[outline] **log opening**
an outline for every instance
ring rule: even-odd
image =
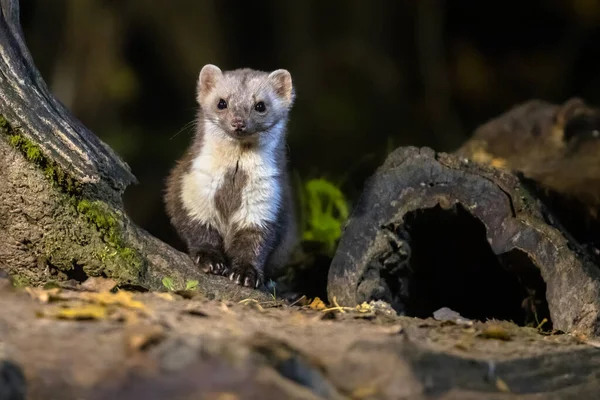
[[[404,215],[404,224],[398,227],[398,234],[406,239],[411,252],[404,269],[382,270],[382,276],[406,315],[421,318],[431,317],[433,312],[445,306],[468,318],[483,321],[491,319],[508,320],[520,325],[537,325],[545,318],[549,321],[542,326],[546,329],[551,328],[551,320],[545,296],[546,287],[539,270],[524,252],[516,249],[498,256],[492,250],[486,238],[485,226],[459,203],[448,210],[438,206],[414,211]]]

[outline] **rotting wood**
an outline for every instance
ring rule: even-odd
[[[336,297],[340,305],[352,305],[379,299],[390,302],[399,312],[424,317],[441,307],[449,307],[467,317],[484,318],[509,317],[533,324],[541,320],[545,307],[554,329],[588,335],[600,335],[600,270],[588,252],[557,224],[549,210],[512,174],[456,156],[435,152],[431,149],[408,147],[395,150],[369,181],[345,228],[329,272],[328,298]]]

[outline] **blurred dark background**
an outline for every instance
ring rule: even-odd
[[[364,181],[395,147],[403,145],[429,146],[439,151],[452,151],[468,138],[475,127],[520,102],[534,97],[558,103],[577,95],[594,104],[600,104],[600,0],[495,1],[387,0],[370,1],[346,0],[247,1],[171,0],[21,0],[22,22],[27,43],[41,72],[54,94],[80,119],[128,162],[140,183],[127,189],[125,196],[127,211],[136,222],[170,244],[177,241],[163,211],[162,194],[165,176],[188,144],[193,131],[189,124],[195,116],[195,84],[202,65],[213,62],[223,69],[246,67],[268,70],[287,68],[292,74],[298,92],[289,127],[289,153],[292,171],[301,179],[324,178],[341,190],[350,206],[360,193]]]

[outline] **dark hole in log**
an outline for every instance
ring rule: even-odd
[[[486,238],[485,226],[462,206],[458,205],[448,211],[438,206],[409,213],[405,215],[400,235],[406,237],[411,250],[409,272],[404,271],[405,276],[399,279],[388,276],[386,280],[392,292],[401,291],[399,300],[406,315],[423,318],[431,317],[434,311],[447,306],[467,318],[483,321],[489,319],[508,320],[520,325],[536,325],[546,317],[548,322],[542,326],[546,329],[552,328],[545,293],[545,284],[538,269],[524,252],[517,250],[498,256],[494,254]]]
[[[73,279],[79,282],[83,282],[87,280],[88,276],[83,267],[83,265],[76,263],[78,262],[73,262],[72,267],[73,268],[69,270],[65,270],[64,273],[66,276],[68,280]]]

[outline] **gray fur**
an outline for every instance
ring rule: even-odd
[[[285,138],[288,115],[295,96],[289,73],[280,69],[273,73],[244,69],[221,72],[218,68],[210,65],[204,67],[198,79],[197,100],[199,104],[197,129],[192,144],[170,173],[166,182],[165,205],[171,222],[181,238],[185,241],[190,256],[206,272],[226,275],[240,284],[248,286],[258,286],[264,279],[265,272],[269,275],[285,265],[293,248],[297,242],[296,223],[287,169]],[[241,159],[219,176],[221,182],[212,199],[219,224],[199,220],[190,215],[183,202],[182,195],[186,189],[183,178],[193,173],[192,167],[202,152],[207,140],[220,140],[223,158],[240,154]],[[237,167],[246,152],[252,152],[253,161],[259,155],[266,157],[277,166],[275,175],[268,175],[280,189],[276,192],[281,194],[275,217],[255,226],[239,226],[233,216],[243,206],[242,194],[252,180],[252,174],[261,173],[250,168]],[[266,104],[266,112],[259,113],[253,108],[259,100]],[[243,121],[244,131],[236,130],[232,124],[235,118]],[[227,108],[221,110],[216,106],[221,98],[227,102]]]

